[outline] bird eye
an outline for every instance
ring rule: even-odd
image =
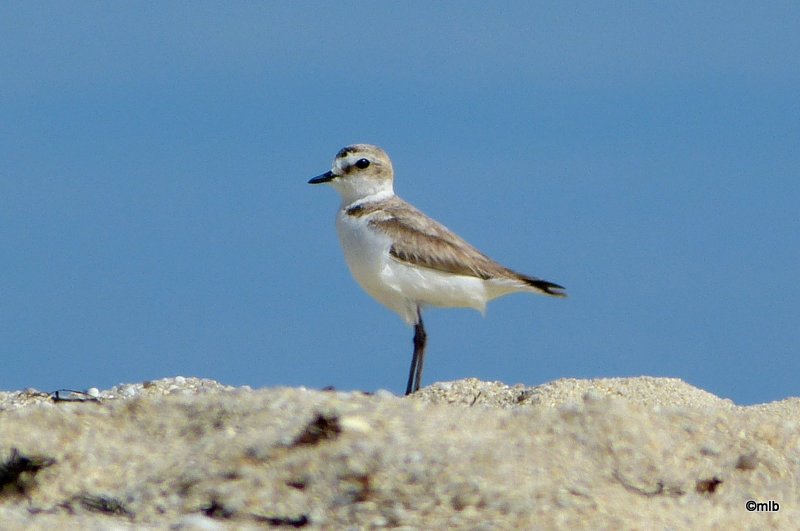
[[[370,162],[367,158],[363,158],[356,161],[355,166],[360,169],[364,169],[370,166]]]

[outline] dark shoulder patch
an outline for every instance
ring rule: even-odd
[[[359,217],[365,214],[367,209],[362,205],[356,205],[346,209],[346,214],[350,216]]]

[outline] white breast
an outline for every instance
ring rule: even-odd
[[[347,263],[353,275],[361,287],[374,298],[398,314],[409,324],[416,323],[416,305],[429,305],[441,307],[469,307],[483,311],[489,297],[483,279],[445,273],[426,268],[419,268],[399,261],[390,256],[391,239],[368,225],[369,216],[356,217],[347,215],[344,210],[340,210],[337,217],[337,230]]]
[[[406,322],[413,324],[416,319],[415,305],[396,287],[386,281],[387,270],[391,241],[389,237],[370,228],[366,217],[355,217],[346,214],[344,210],[340,210],[337,216],[336,227],[348,266],[352,274],[361,287],[374,298],[400,315]]]

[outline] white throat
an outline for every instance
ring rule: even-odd
[[[374,193],[367,195],[362,194],[354,197],[347,197],[342,192],[341,199],[341,203],[340,208],[349,208],[361,204],[379,202],[390,198],[395,195],[391,187],[388,189],[380,190]]]
[[[342,206],[348,205],[365,200],[374,201],[372,200],[383,199],[394,195],[392,181],[379,181],[372,179],[342,178],[331,181],[331,185],[340,193]]]

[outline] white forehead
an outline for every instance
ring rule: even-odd
[[[355,164],[359,159],[367,159],[378,167],[391,167],[391,163],[387,154],[379,147],[367,144],[356,144],[344,148],[337,153],[334,163],[334,167],[340,170],[344,170]]]

